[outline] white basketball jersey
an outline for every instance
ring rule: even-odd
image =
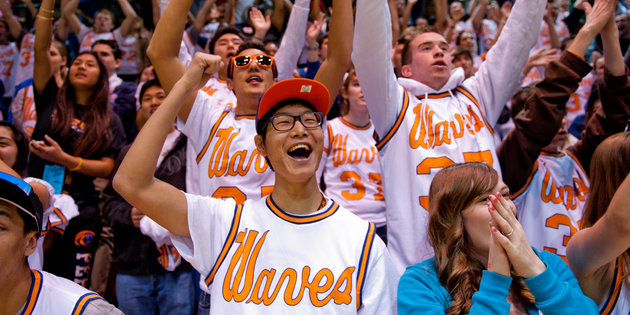
[[[519,220],[531,245],[540,251],[547,251],[557,254],[566,261],[566,247],[571,237],[576,233],[579,228],[590,185],[588,178],[578,160],[568,151],[564,151],[558,154],[541,153],[524,187],[511,196],[516,206]]]
[[[254,143],[255,129],[255,116],[237,115],[232,104],[219,104],[216,99],[207,95],[204,91],[199,91],[196,99],[183,130],[197,154],[192,161],[197,163],[199,176],[199,193],[204,196],[211,196],[217,198],[232,198],[241,205],[246,199],[258,199],[271,193],[274,183],[274,176],[265,159],[258,151]]]
[[[364,220],[371,222],[380,227],[386,225],[385,210],[385,199],[382,187],[382,174],[378,150],[375,145],[374,128],[371,123],[367,126],[362,128],[354,126],[341,117],[328,121],[324,142],[324,150],[318,174],[323,173],[323,179],[326,186],[325,194]]]
[[[139,73],[137,58],[138,58],[137,45],[137,41],[135,36],[131,36],[123,37],[119,28],[114,31],[114,36],[118,46],[121,52],[121,63],[119,67],[116,72],[123,75],[135,75]]]
[[[0,79],[4,86],[5,92],[3,97],[7,97],[11,98],[14,96],[15,88],[15,82],[19,56],[17,47],[16,47],[15,43],[11,42],[6,45],[0,45]]]
[[[621,267],[618,263],[618,259],[615,267],[615,271],[610,291],[604,303],[599,306],[601,315],[626,315],[630,314],[630,290],[627,285],[626,281],[623,281],[623,275],[624,273]]]
[[[567,118],[570,125],[576,117],[580,115],[584,115],[587,104],[587,102],[591,92],[593,84],[596,78],[596,76],[593,72],[589,72],[581,81],[576,91],[572,93],[567,104]]]
[[[481,28],[479,36],[480,38],[479,42],[480,48],[480,55],[487,53],[494,44],[496,40],[496,36],[498,31],[498,27],[495,21],[488,19],[484,19]]]
[[[236,98],[233,92],[227,87],[227,82],[223,81],[216,77],[212,77],[201,90],[203,92],[215,99],[217,104],[236,104]],[[187,192],[195,194],[206,195],[199,190],[199,171],[196,159],[198,154],[195,150],[194,145],[188,140],[186,155],[187,160],[186,177]],[[213,104],[209,102],[205,104]]]
[[[186,238],[172,234],[173,241],[180,253],[200,272],[201,276],[212,289],[211,314],[393,314],[395,306],[395,291],[398,280],[384,245],[375,234],[375,226],[362,220],[328,199],[322,209],[310,215],[299,216],[288,213],[279,208],[270,197],[253,201],[249,200],[243,205],[237,205],[231,200],[223,200],[186,194],[188,205],[188,219],[191,238]]]
[[[31,286],[23,314],[25,315],[36,314],[46,315],[51,314],[82,314],[89,302],[98,299],[103,299],[99,295],[84,288],[77,284],[66,279],[55,276],[44,271],[31,270]]]
[[[19,61],[17,65],[15,83],[16,87],[21,85],[25,81],[33,78],[34,52],[34,33],[26,33],[23,37],[20,45],[19,56]]]
[[[116,40],[113,32],[100,33],[96,33],[90,28],[88,28],[82,25],[78,36],[81,41],[79,52],[91,51],[93,43],[99,40]],[[116,31],[119,29],[115,30]]]

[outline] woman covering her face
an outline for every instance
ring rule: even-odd
[[[554,254],[536,251],[530,246],[522,228],[515,216],[516,209],[509,197],[509,190],[493,169],[482,163],[455,164],[442,170],[433,179],[430,190],[430,214],[428,230],[430,240],[436,256],[407,268],[399,283],[398,296],[398,314],[432,313],[459,314],[536,314],[540,311],[546,314],[566,313],[597,314],[597,309],[593,301],[584,296],[577,286],[577,281],[563,260]]]

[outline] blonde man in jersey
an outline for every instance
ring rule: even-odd
[[[98,295],[66,279],[60,278],[46,272],[30,269],[26,258],[34,252],[41,229],[42,213],[42,206],[30,185],[22,180],[6,173],[0,172],[0,266],[0,310],[0,314],[104,314],[122,314],[118,309],[109,304]]]
[[[202,275],[211,290],[213,314],[286,313],[313,314],[393,314],[395,310],[395,290],[397,279],[384,244],[375,235],[375,227],[339,207],[333,200],[326,198],[318,189],[316,173],[323,149],[323,118],[330,105],[330,96],[325,86],[317,81],[302,79],[284,80],[269,88],[260,100],[255,118],[256,136],[252,139],[260,155],[269,161],[275,172],[273,193],[268,197],[239,204],[232,201],[187,194],[154,178],[155,165],[169,126],[190,93],[195,93],[210,75],[221,67],[221,57],[197,53],[181,79],[173,88],[164,102],[145,125],[127,155],[114,179],[114,186],[122,196],[169,231],[178,250]]]
[[[394,261],[401,273],[405,267],[433,256],[432,250],[427,241],[428,199],[429,186],[435,173],[445,166],[470,161],[484,161],[500,172],[493,139],[493,128],[506,102],[518,86],[521,70],[528,57],[528,52],[537,39],[538,26],[531,27],[531,21],[542,21],[546,0],[517,1],[500,37],[475,76],[465,80],[463,70],[457,68],[451,72],[451,56],[448,43],[441,34],[433,32],[421,33],[407,43],[404,50],[401,70],[402,78],[396,79],[390,59],[392,42],[389,10],[386,2],[377,0],[358,0],[353,53],[352,58],[360,84],[364,92],[374,127],[382,140],[376,145],[380,149],[383,168],[383,185],[387,207],[388,245]]]

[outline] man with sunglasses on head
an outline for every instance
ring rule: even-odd
[[[360,219],[323,195],[319,189],[316,172],[323,152],[323,120],[330,106],[330,96],[324,84],[308,79],[289,79],[273,84],[260,99],[254,119],[256,149],[275,171],[273,192],[266,198],[245,201],[241,206],[231,199],[225,200],[186,193],[153,177],[156,163],[170,123],[176,116],[185,99],[207,80],[207,75],[221,66],[220,57],[196,53],[188,69],[166,99],[145,125],[121,165],[114,179],[114,187],[128,201],[171,232],[171,237],[179,252],[200,272],[205,283],[211,290],[213,314],[394,314],[397,277],[385,246],[375,233],[374,225]],[[253,56],[237,61],[241,68],[248,62],[268,63],[262,58]]]
[[[247,41],[241,44],[235,56],[231,58],[227,71],[228,85],[233,91],[236,97],[236,104],[222,103],[202,92],[188,94],[178,114],[180,126],[198,153],[195,160],[199,168],[199,194],[221,198],[233,198],[239,204],[250,198],[260,198],[269,194],[273,186],[273,175],[265,160],[257,150],[252,140],[255,134],[254,120],[260,96],[276,81],[277,71],[273,57],[268,55],[261,44]],[[185,24],[185,16],[193,0],[171,1],[159,21],[147,52],[165,91],[169,92],[185,71],[185,67],[178,58],[179,44]],[[324,84],[331,92],[331,104],[342,81],[344,74],[350,63],[351,42],[340,39],[352,36],[352,12],[348,1],[340,1],[330,24],[330,40],[338,49],[330,50],[327,63],[323,64],[315,79]]]
[[[519,86],[522,67],[526,62],[530,48],[535,44],[547,0],[517,0],[500,36],[475,75],[465,80],[462,68],[451,70],[452,58],[448,43],[441,34],[427,29],[415,36],[405,44],[402,54],[401,78],[396,78],[391,62],[392,35],[389,10],[386,0],[358,0],[352,60],[376,131],[382,139],[378,144],[383,168],[383,185],[387,207],[388,247],[401,274],[404,268],[434,255],[428,240],[426,228],[429,216],[429,187],[434,176],[441,168],[457,163],[477,161],[487,163],[500,173],[493,137],[493,131],[505,103]]]

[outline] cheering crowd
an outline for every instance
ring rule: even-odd
[[[448,1],[388,0],[178,0],[168,1],[0,0],[0,86],[3,94],[0,121],[0,314],[572,314],[628,314],[630,310],[630,141],[630,3],[617,0],[489,0]]]

